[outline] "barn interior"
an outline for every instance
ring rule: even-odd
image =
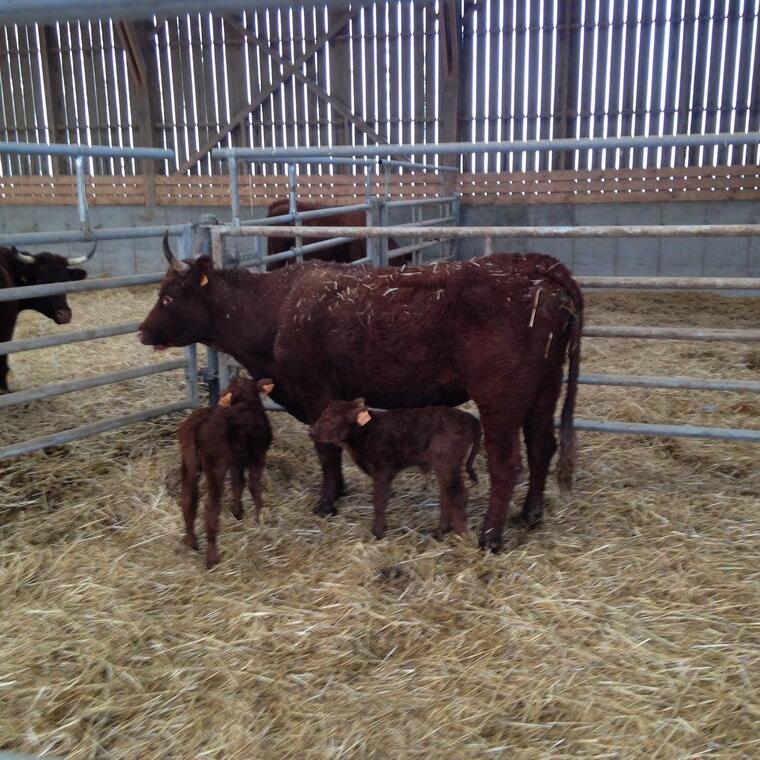
[[[22,312],[9,350],[11,394],[0,396],[0,750],[44,757],[451,757],[753,757],[757,749],[758,587],[760,388],[760,98],[759,1],[557,0],[321,3],[132,2],[30,2],[23,9],[0,6],[0,246],[76,255],[98,239],[83,288],[69,293],[73,322],[60,326],[34,312]],[[303,425],[282,411],[270,412],[275,438],[266,466],[263,519],[222,517],[222,564],[207,572],[200,557],[181,545],[177,427],[193,405],[207,405],[236,365],[205,350],[171,349],[159,361],[133,334],[152,304],[165,267],[160,238],[169,227],[174,245],[188,257],[207,247],[224,265],[266,266],[262,221],[271,202],[284,198],[336,207],[363,206],[373,227],[413,223],[420,228],[400,245],[430,245],[413,254],[418,264],[501,251],[541,250],[568,264],[583,287],[587,306],[578,408],[579,461],[575,489],[568,495],[548,483],[548,514],[538,528],[510,527],[501,554],[482,553],[476,537],[490,493],[486,457],[479,455],[470,496],[469,536],[437,540],[438,497],[434,477],[410,471],[396,480],[384,541],[371,538],[371,481],[347,461],[348,494],[328,521],[311,514],[321,471]],[[392,253],[380,238],[366,246],[372,265]],[[71,332],[93,339],[54,343]]]

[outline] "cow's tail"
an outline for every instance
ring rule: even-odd
[[[577,283],[567,268],[558,261],[543,274],[561,286],[570,297],[570,305],[565,307],[571,314],[567,329],[569,334],[567,348],[569,368],[566,393],[560,419],[560,443],[557,473],[557,480],[561,490],[568,491],[572,489],[576,458],[576,436],[573,422],[575,409],[580,365],[581,335],[583,327],[583,319],[584,305],[582,293]]]
[[[470,454],[466,463],[466,471],[472,482],[478,482],[478,478],[473,465],[480,448],[482,436],[482,429],[479,421],[475,420],[473,435],[473,442]]]

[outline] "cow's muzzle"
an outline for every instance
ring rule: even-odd
[[[59,309],[54,312],[54,319],[55,323],[61,325],[70,323],[72,318],[72,313],[70,309]]]
[[[152,346],[154,350],[159,351],[166,350],[170,346],[156,342],[151,333],[141,328],[137,333],[138,340],[144,345],[148,346]]]

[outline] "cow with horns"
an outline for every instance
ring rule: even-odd
[[[491,484],[490,502],[481,533],[481,546],[499,550],[508,508],[520,466],[519,434],[524,434],[531,480],[521,516],[530,525],[542,518],[547,472],[555,451],[554,412],[562,389],[564,360],[569,359],[567,390],[561,415],[558,477],[561,486],[570,486],[575,460],[573,418],[579,371],[583,300],[579,287],[566,267],[551,256],[536,254],[496,254],[471,261],[395,269],[308,262],[264,274],[237,269],[216,269],[208,255],[191,261],[177,261],[164,238],[164,252],[171,266],[161,285],[158,300],[139,328],[141,343],[160,349],[200,342],[232,355],[254,378],[269,377],[275,382],[272,398],[300,421],[312,424],[332,401],[364,397],[370,406],[388,409],[461,404],[470,399],[477,404],[482,422]],[[317,441],[316,446],[323,472],[322,494],[315,511],[321,515],[335,514],[335,501],[344,493],[340,447]]]
[[[18,250],[14,247],[0,247],[0,288],[9,288],[75,281],[85,279],[87,275],[86,270],[76,267],[92,257],[97,247],[97,242],[86,255],[69,258],[46,252],[32,254]],[[35,310],[58,324],[66,324],[71,321],[72,315],[65,293],[55,295],[47,295],[0,302],[0,342],[11,341],[18,315],[23,310]],[[0,354],[0,392],[7,392],[8,354]]]

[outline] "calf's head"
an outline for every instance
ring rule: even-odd
[[[207,343],[213,341],[213,324],[211,299],[207,297],[206,290],[213,275],[213,263],[210,257],[203,256],[191,261],[181,261],[175,257],[168,243],[168,235],[164,235],[163,244],[164,254],[170,266],[161,284],[157,302],[139,327],[138,338],[143,344],[153,346],[156,351],[172,347],[186,346],[196,342]]]
[[[309,430],[310,437],[316,442],[329,443],[339,446],[345,442],[355,424],[362,426],[369,422],[371,418],[363,398],[358,398],[351,401],[334,401],[324,410],[316,422]]]
[[[221,396],[219,400],[219,405],[223,407],[229,407],[239,403],[259,402],[259,394],[269,395],[274,387],[274,382],[270,378],[266,378],[255,381],[245,377],[241,376],[232,380],[228,387]]]
[[[18,251],[15,247],[10,249],[13,258],[14,284],[18,286],[27,286],[75,281],[86,279],[86,271],[76,266],[86,261],[94,254],[97,244],[95,243],[87,255],[69,258],[47,252],[34,254]],[[71,321],[72,315],[65,293],[24,299],[19,302],[20,309],[34,310],[58,324],[66,324]]]

